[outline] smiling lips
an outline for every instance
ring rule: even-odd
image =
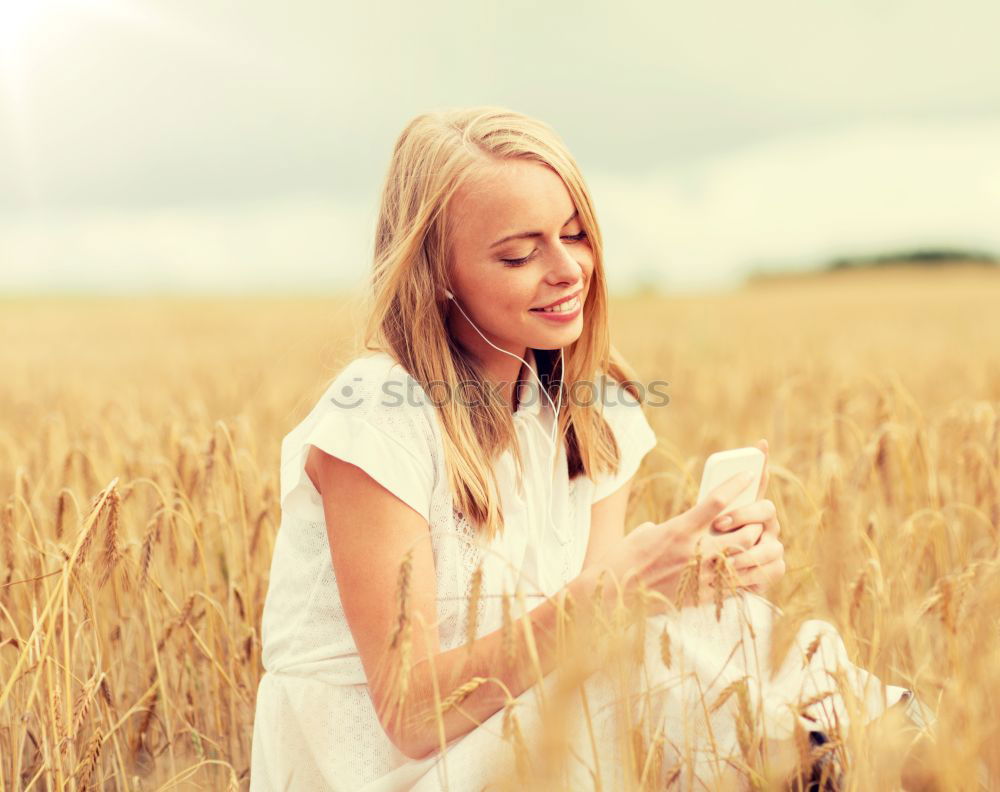
[[[580,300],[578,296],[574,296],[557,304],[551,308],[544,308],[529,309],[534,312],[551,314],[572,313],[576,311],[580,306]]]
[[[529,310],[539,312],[558,312],[566,310],[571,311],[579,306],[579,298],[582,292],[582,289],[577,292],[543,307],[533,308]]]

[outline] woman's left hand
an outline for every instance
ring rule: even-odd
[[[754,569],[751,578],[756,581],[748,587],[756,593],[764,593],[772,584],[783,576],[785,569],[783,554],[784,549],[779,537],[781,530],[773,501],[762,498],[768,482],[768,470],[767,466],[768,446],[767,441],[763,439],[754,444],[765,453],[764,470],[755,502],[721,516],[711,526],[717,531],[728,532],[750,524],[759,524],[763,528],[757,544],[729,558],[737,570]]]

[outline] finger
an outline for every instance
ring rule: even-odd
[[[704,527],[715,517],[725,509],[730,502],[752,482],[753,478],[749,473],[737,473],[709,492],[705,499],[684,512],[682,521],[689,531],[694,532]]]
[[[777,516],[776,516],[764,521],[764,532],[777,538],[780,535],[781,529]]]
[[[737,578],[743,586],[759,592],[768,589],[785,574],[785,564],[783,559],[779,559],[768,564],[737,571]]]
[[[712,524],[712,528],[718,531],[726,531],[753,522],[765,523],[776,516],[776,507],[769,499],[760,500],[716,518]]]
[[[761,438],[755,445],[763,451],[764,457],[763,471],[757,495],[755,500],[759,500],[763,498],[768,482],[768,476],[769,445],[766,439]]]
[[[759,523],[750,523],[735,530],[722,534],[707,537],[712,540],[706,549],[711,553],[719,553],[736,556],[754,546],[760,539],[763,532],[763,525]]]
[[[764,564],[735,570],[737,579],[747,581],[747,584],[765,582],[772,582],[785,574],[785,560],[784,553],[777,558],[774,558]]]
[[[734,568],[738,570],[752,568],[758,566],[764,566],[783,558],[784,552],[783,544],[769,535],[764,535],[759,543],[743,551],[732,556],[730,560]]]

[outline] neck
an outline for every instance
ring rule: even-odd
[[[485,370],[490,387],[495,389],[499,385],[499,392],[511,413],[515,411],[518,403],[517,388],[519,382],[533,377],[526,365],[516,358],[488,347],[492,354],[487,357],[479,356]],[[507,350],[527,361],[527,348],[520,348],[515,350]]]
[[[465,315],[459,314],[449,315],[447,322],[448,328],[459,347],[468,355],[479,362],[490,387],[496,389],[512,414],[517,406],[517,386],[519,382],[534,382],[534,375],[520,358],[528,362],[528,348],[522,345],[514,345],[495,337],[489,337],[489,344],[470,324]],[[499,350],[505,350],[508,354]]]
[[[512,414],[517,407],[516,391],[518,382],[532,379],[533,375],[525,364],[512,355],[528,360],[528,347],[511,348],[498,343],[497,346],[512,354],[506,354],[492,347],[480,338],[478,346],[470,344],[461,338],[459,344],[465,352],[478,361],[484,370],[484,375],[492,391],[498,392]]]

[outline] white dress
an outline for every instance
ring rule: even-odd
[[[502,710],[436,755],[415,761],[397,750],[383,732],[366,686],[366,677],[341,604],[330,555],[321,498],[303,469],[310,444],[360,467],[428,520],[435,567],[439,638],[442,651],[464,644],[472,576],[481,563],[483,572],[477,619],[477,636],[502,627],[501,593],[524,590],[529,611],[579,574],[588,546],[591,504],[612,493],[632,477],[657,440],[639,405],[621,389],[606,382],[604,412],[623,454],[618,473],[568,480],[565,452],[561,449],[550,492],[543,479],[549,466],[552,409],[532,378],[513,418],[525,465],[524,492],[517,489],[513,456],[507,451],[495,463],[507,530],[485,548],[450,496],[435,406],[419,384],[390,355],[380,352],[356,358],[337,376],[308,415],[282,441],[280,479],[282,516],[274,550],[262,624],[264,674],[257,692],[251,759],[251,792],[301,792],[403,790],[481,790],[492,775],[509,772],[515,767],[509,744],[502,739]],[[690,759],[679,781],[686,789],[697,781],[711,785],[715,768],[709,756],[698,758],[711,727],[713,753],[739,751],[731,707],[722,706],[699,727],[700,697],[710,702],[731,681],[747,673],[760,681],[760,712],[774,732],[790,728],[789,704],[830,688],[827,668],[843,668],[871,718],[909,694],[905,689],[886,685],[850,663],[840,638],[826,622],[812,621],[802,625],[786,662],[773,677],[744,652],[731,652],[735,642],[747,639],[747,622],[752,623],[758,656],[766,655],[773,606],[761,597],[729,597],[719,622],[712,606],[683,608],[679,616],[647,618],[645,669],[656,705],[653,718],[665,732],[669,769],[672,748]],[[601,775],[604,790],[622,787],[621,763],[612,736],[615,693],[599,673],[587,680],[589,719],[599,746],[594,758],[583,712],[568,710],[563,714],[574,725],[582,759],[573,770],[573,788],[593,788],[592,771]],[[516,711],[529,745],[540,728],[537,700],[540,686],[551,690],[556,674],[520,695]],[[825,724],[849,719],[839,694],[812,708],[814,717]],[[670,633],[673,661],[669,670],[660,658],[660,633]],[[824,635],[805,664],[803,654],[819,633]],[[525,359],[537,371],[530,349]]]

